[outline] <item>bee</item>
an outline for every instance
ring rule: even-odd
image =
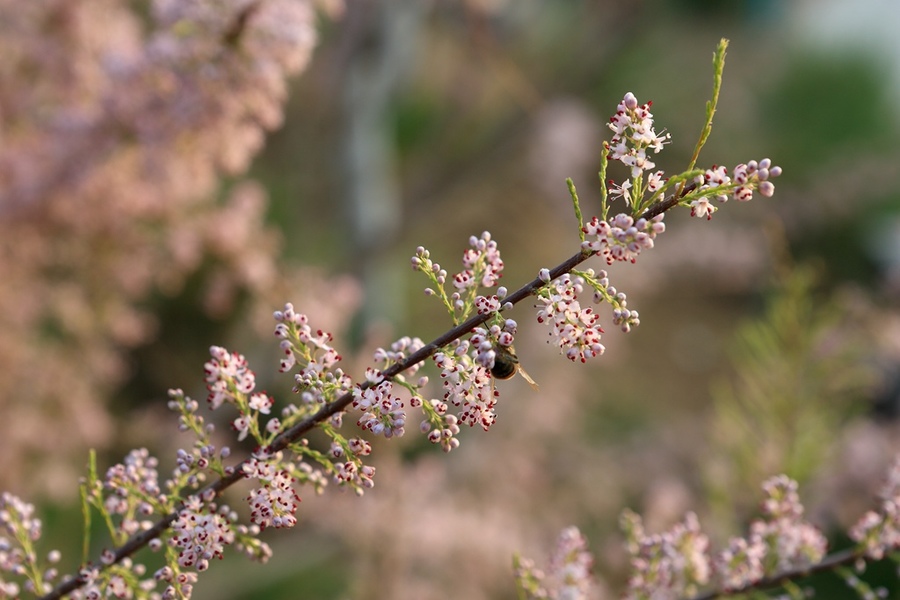
[[[490,369],[492,376],[496,379],[506,380],[511,378],[518,372],[534,390],[538,390],[538,385],[521,366],[512,346],[504,347],[496,343],[493,348],[495,353],[494,366]]]

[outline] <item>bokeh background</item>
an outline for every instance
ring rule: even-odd
[[[697,139],[711,87],[711,55],[721,37],[731,39],[715,127],[698,163],[731,165],[769,156],[784,169],[773,198],[726,206],[707,222],[672,213],[655,249],[631,264],[609,269],[614,283],[640,312],[642,325],[627,335],[607,326],[605,355],[584,365],[571,364],[549,347],[526,302],[516,308],[518,356],[542,388],[535,393],[518,378],[501,384],[499,420],[490,432],[465,431],[460,448],[446,456],[411,430],[403,440],[375,443],[376,487],[360,499],[332,488],[320,499],[305,490],[296,529],[265,536],[276,552],[269,565],[215,564],[196,589],[200,598],[513,598],[512,552],[543,560],[560,528],[574,523],[586,533],[597,558],[598,597],[616,598],[624,587],[626,559],[616,519],[625,506],[644,514],[650,530],[661,530],[694,509],[716,542],[737,534],[755,514],[760,482],[782,471],[798,479],[811,518],[832,535],[836,547],[848,544],[843,532],[874,502],[882,474],[897,451],[900,392],[900,153],[895,142],[900,131],[900,7],[888,0],[752,1],[351,0],[317,5],[315,51],[289,80],[282,121],[265,122],[273,132],[249,145],[230,168],[209,169],[201,186],[173,191],[209,202],[127,214],[101,226],[61,227],[65,189],[49,200],[23,195],[10,171],[0,171],[5,316],[0,421],[5,456],[1,487],[42,501],[48,536],[61,547],[79,531],[75,482],[92,446],[108,466],[135,445],[146,445],[168,465],[179,442],[164,397],[171,386],[203,398],[202,369],[210,344],[224,345],[248,356],[262,388],[287,401],[292,381],[279,374],[270,313],[287,300],[335,335],[351,375],[361,376],[373,348],[408,334],[429,341],[450,325],[439,303],[422,295],[427,282],[408,267],[416,246],[423,244],[448,271],[455,272],[470,235],[490,230],[506,263],[502,283],[513,289],[574,253],[579,245],[565,178],[574,178],[587,216],[600,208],[596,171],[606,123],[625,91],[652,102],[657,124],[674,138],[655,162],[670,175],[685,167]],[[21,151],[29,113],[5,95],[0,142],[8,156]],[[185,224],[184,249],[165,236],[111,249],[103,245],[156,226],[171,231]],[[88,206],[94,216],[132,196],[127,176],[121,187],[100,187]],[[245,89],[219,89],[221,101],[252,102]],[[28,22],[7,20],[0,37],[24,36]],[[842,597],[841,582],[815,582],[824,597]],[[37,63],[30,72],[36,90],[49,74]],[[53,317],[28,317],[49,298]],[[144,2],[118,7],[144,20]],[[27,247],[16,237],[25,227],[34,234]],[[20,65],[23,50],[0,60]]]

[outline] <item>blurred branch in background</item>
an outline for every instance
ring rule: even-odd
[[[156,2],[144,8],[103,0],[92,2],[36,2],[24,8],[13,2],[0,3],[0,112],[3,138],[0,147],[0,298],[0,411],[0,450],[8,462],[0,477],[4,488],[12,483],[38,485],[55,494],[73,493],[76,478],[68,461],[84,462],[86,446],[107,447],[114,437],[115,423],[104,404],[129,375],[128,352],[155,338],[158,322],[153,299],[178,295],[200,271],[199,313],[216,320],[231,312],[242,295],[257,299],[275,288],[278,235],[264,224],[265,196],[256,185],[236,185],[217,203],[219,178],[241,176],[263,144],[265,132],[281,125],[287,77],[305,69],[316,41],[313,9],[306,2],[275,0],[248,5],[244,2]],[[32,477],[33,459],[53,462],[53,476]]]

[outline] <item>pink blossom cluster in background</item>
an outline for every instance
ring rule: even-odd
[[[241,175],[262,145],[265,132],[281,125],[287,78],[305,68],[316,40],[313,10],[305,0],[156,0],[145,15],[120,2],[44,0],[26,3],[0,2],[0,184],[0,353],[5,367],[0,374],[0,404],[5,418],[0,433],[0,450],[7,459],[6,481],[18,481],[29,463],[24,457],[44,453],[46,430],[55,431],[54,456],[84,456],[85,446],[104,446],[113,426],[101,403],[127,372],[122,353],[153,338],[156,328],[154,317],[140,305],[152,292],[177,293],[188,275],[206,267],[203,307],[211,317],[226,314],[242,290],[256,298],[276,286],[278,237],[263,222],[266,200],[261,188],[251,183],[237,183],[220,203],[214,201],[220,176]],[[73,478],[47,477],[32,480],[66,488]]]

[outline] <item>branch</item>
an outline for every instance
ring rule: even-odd
[[[788,582],[818,573],[830,571],[842,566],[849,565],[865,558],[865,551],[857,548],[850,548],[827,556],[820,562],[806,567],[786,570],[738,588],[724,590],[722,589],[712,590],[686,600],[712,600],[717,598],[738,595],[757,590],[763,590],[777,588]]]
[[[475,328],[491,318],[491,312],[474,316],[438,337],[405,359],[384,370],[383,379],[388,380],[415,365],[428,359],[441,348],[471,332]],[[344,410],[353,400],[353,392],[348,392],[321,408],[318,412],[281,433],[268,448],[273,453],[280,451],[335,414]],[[165,531],[177,517],[184,505],[157,521],[151,528],[134,535],[113,553],[113,560],[108,564],[116,564],[135,553]],[[250,459],[246,459],[233,467],[230,473],[196,492],[198,496],[205,497],[206,492],[213,491],[218,498],[223,491],[244,478],[243,467]],[[548,271],[551,281],[571,271],[577,266],[592,257],[594,253],[580,251]],[[503,302],[514,305],[529,297],[546,284],[542,279],[535,278],[504,298]],[[85,581],[79,574],[62,582],[49,593],[41,597],[41,600],[56,600],[84,585]],[[663,213],[677,205],[680,198],[694,186],[690,187],[649,207],[640,217],[649,219]],[[372,387],[373,383],[366,380],[358,387],[363,390]]]
[[[649,206],[641,216],[643,218],[650,219],[664,213],[677,205],[683,197],[696,189],[696,182],[689,185],[679,188],[678,192]]]

